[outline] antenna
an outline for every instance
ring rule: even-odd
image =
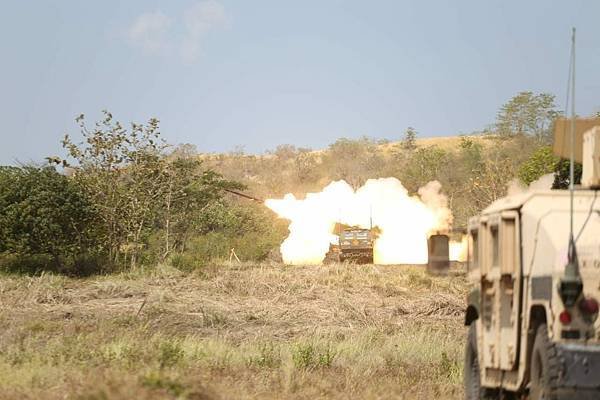
[[[575,82],[576,70],[575,66],[576,56],[576,30],[573,26],[572,32],[571,49],[571,62],[572,66],[570,79],[571,99],[571,110],[570,133],[570,160],[569,179],[570,201],[570,240],[573,241],[573,221],[574,187],[574,179],[575,149]]]
[[[565,267],[564,275],[561,279],[558,285],[558,291],[565,307],[571,307],[575,305],[583,290],[583,285],[580,274],[577,254],[573,231],[574,207],[574,194],[575,132],[575,69],[576,71],[575,59],[576,29],[572,28],[571,53],[571,58],[569,82],[571,106],[570,137],[570,164],[569,175],[570,213],[570,227],[568,251],[568,261]],[[569,96],[569,91],[567,91],[567,103]]]

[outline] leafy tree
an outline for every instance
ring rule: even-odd
[[[135,265],[142,246],[143,236],[152,225],[156,207],[163,195],[165,186],[162,173],[163,161],[163,154],[166,144],[160,138],[159,123],[158,119],[150,119],[146,125],[132,123],[130,129],[126,129],[120,122],[114,120],[111,112],[103,111],[104,119],[89,128],[82,113],[77,119],[84,141],[76,144],[67,134],[62,142],[74,164],[77,171],[74,176],[77,181],[86,191],[96,212],[100,217],[99,231],[102,235],[102,244],[112,262],[118,262],[121,255],[129,256],[131,265]]]
[[[551,134],[553,121],[561,114],[556,110],[556,106],[554,102],[555,96],[547,93],[534,94],[533,92],[526,91],[519,93],[502,106],[498,112],[496,124],[496,132],[500,135],[506,137],[518,135],[530,135],[541,141],[549,141]]]
[[[318,170],[317,172],[318,162],[315,156],[309,151],[300,151],[294,160],[294,163],[297,180],[301,183],[316,181],[318,177]]]
[[[515,177],[515,167],[510,158],[497,153],[488,155],[485,159],[481,169],[476,175],[471,178],[470,184],[471,188],[469,195],[471,199],[474,211],[479,211],[497,199],[505,195],[508,187],[508,182]]]
[[[293,145],[286,144],[282,144],[277,146],[273,153],[276,157],[283,161],[286,161],[294,158],[298,153],[298,149]]]
[[[459,148],[459,155],[461,159],[461,162],[457,162],[457,166],[461,166],[465,169],[467,173],[471,173],[480,170],[483,162],[483,148],[481,144],[470,138],[466,137],[462,137],[460,141]]]
[[[528,185],[542,176],[546,174],[554,172],[560,159],[554,155],[550,146],[541,146],[519,167],[518,174],[519,179],[525,184]]]
[[[178,158],[187,159],[197,158],[198,154],[198,150],[196,146],[192,144],[187,143],[183,144],[176,145],[173,150],[168,156],[169,159],[174,159]]]
[[[161,138],[158,119],[150,119],[147,124],[132,124],[128,130],[108,112],[104,111],[104,119],[90,127],[86,124],[83,114],[77,118],[84,141],[76,144],[67,134],[62,142],[74,164],[75,172],[74,178],[85,190],[95,211],[100,217],[98,229],[103,247],[113,262],[118,263],[129,259],[130,266],[135,266],[149,237],[159,231],[164,231],[164,246],[161,257],[166,257],[173,248],[182,247],[190,233],[194,221],[209,203],[221,197],[223,188],[243,188],[240,184],[225,180],[213,170],[201,168],[201,163],[193,154],[193,146],[180,146],[168,157],[165,152],[168,146]],[[53,157],[52,162],[66,164],[63,160]]]
[[[480,140],[476,140],[471,137],[464,136],[460,140],[458,149],[455,153],[450,153],[446,162],[447,168],[442,168],[436,179],[440,181],[448,199],[449,206],[453,211],[455,227],[464,227],[469,217],[475,214],[478,210],[479,205],[474,202],[470,195],[474,178],[479,176],[485,167],[485,152]]]
[[[411,191],[416,192],[418,188],[432,180],[437,179],[448,160],[448,153],[437,146],[430,146],[417,149],[410,157],[405,168],[405,186]]]
[[[385,162],[377,150],[377,145],[367,137],[363,137],[357,140],[353,140],[345,138],[338,139],[336,142],[329,146],[329,150],[324,158],[324,163],[328,173],[332,180],[337,180],[342,179],[349,183],[352,187],[357,188],[361,186],[367,179],[378,177]]]
[[[225,180],[221,175],[210,169],[202,169],[202,162],[195,158],[178,158],[164,164],[163,169],[164,178],[160,180],[165,183],[163,202],[163,207],[159,209],[159,223],[164,232],[164,248],[163,259],[175,248],[182,250],[193,232],[205,231],[211,227],[199,226],[198,221],[202,221],[212,210],[211,205],[221,200],[223,189],[235,189],[240,190],[246,187],[234,181]]]
[[[92,206],[80,188],[66,176],[60,174],[52,167],[39,168],[31,166],[21,167],[0,167],[0,239],[0,251],[24,256],[39,255],[48,255],[51,263],[44,267],[56,270],[64,270],[73,264],[73,259],[95,249],[92,225],[96,217]]]
[[[417,133],[415,129],[409,126],[405,132],[405,134],[402,143],[402,148],[409,151],[412,151],[416,149],[416,141]]]
[[[536,140],[528,137],[514,137],[507,140],[493,137],[484,137],[484,140],[493,142],[482,146],[481,141],[475,141],[469,138],[462,139],[458,158],[454,160],[450,167],[442,170],[451,170],[459,176],[458,182],[451,183],[448,192],[454,194],[451,203],[453,213],[458,224],[466,224],[467,218],[476,214],[495,200],[505,195],[510,181],[515,177],[520,166],[531,153],[531,143]]]

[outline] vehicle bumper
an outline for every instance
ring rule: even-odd
[[[567,399],[574,398],[571,394],[576,393],[576,399],[600,399],[600,345],[564,344],[558,344],[557,351],[560,364],[557,395],[559,399]]]

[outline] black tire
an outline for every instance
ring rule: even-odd
[[[480,370],[478,358],[477,340],[476,331],[476,323],[474,320],[469,327],[466,346],[464,367],[464,371],[463,375],[464,379],[465,400],[480,400]]]
[[[537,330],[532,353],[529,400],[552,400],[556,398],[554,394],[557,385],[559,373],[559,361],[555,345],[549,340],[547,326],[542,323]]]
[[[494,398],[494,391],[481,387],[481,382],[480,367],[478,359],[477,333],[476,328],[476,321],[473,321],[469,327],[465,355],[464,370],[463,374],[465,398],[467,400],[486,400]]]

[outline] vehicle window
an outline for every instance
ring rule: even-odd
[[[499,264],[499,241],[498,226],[491,226],[490,230],[492,243],[492,266],[498,266]]]

